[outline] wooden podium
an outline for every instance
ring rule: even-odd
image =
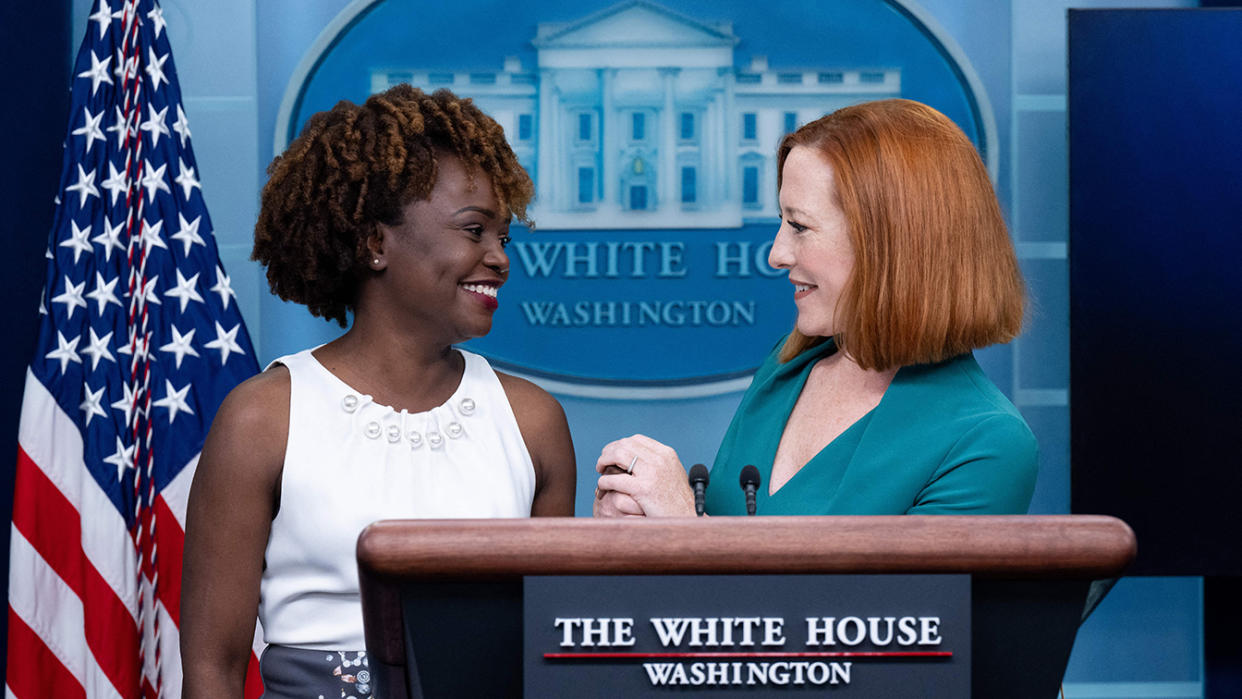
[[[1092,581],[1119,577],[1134,557],[1137,548],[1132,530],[1119,519],[1101,516],[922,516],[734,517],[616,520],[573,518],[489,520],[421,520],[376,522],[361,533],[357,549],[370,669],[384,698],[522,695],[522,578],[531,575],[944,574],[971,575],[971,684],[974,697],[1049,698],[1057,694]],[[487,673],[464,663],[478,657],[490,658]]]

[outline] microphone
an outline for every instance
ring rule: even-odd
[[[696,515],[701,516],[704,514],[704,502],[705,490],[709,482],[709,470],[702,464],[694,464],[689,471],[689,482],[693,490]]]
[[[747,515],[755,515],[756,511],[756,492],[761,480],[758,469],[752,465],[747,465],[742,468],[740,479],[740,484],[745,493]]]

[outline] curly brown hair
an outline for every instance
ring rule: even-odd
[[[343,100],[330,110],[313,115],[293,143],[268,166],[269,181],[263,187],[252,258],[266,266],[271,291],[283,299],[306,305],[313,315],[336,321],[343,327],[355,303],[359,283],[368,271],[368,240],[376,231],[376,224],[400,225],[404,204],[429,198],[437,180],[437,154],[452,154],[461,160],[472,177],[478,171],[488,174],[498,201],[523,223],[530,224],[525,211],[535,192],[530,179],[506,141],[502,127],[471,102],[443,89],[429,95],[405,83],[369,97],[362,106]]]

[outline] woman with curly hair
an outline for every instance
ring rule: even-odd
[[[571,516],[575,482],[573,449],[563,410],[551,396],[527,381],[494,372],[485,359],[453,345],[488,333],[509,268],[506,252],[511,217],[524,221],[534,188],[495,123],[469,101],[442,90],[430,95],[402,84],[357,105],[345,101],[311,118],[298,138],[271,164],[255,232],[254,258],[266,265],[272,292],[344,327],[350,313],[354,322],[339,339],[280,359],[230,393],[217,413],[194,478],[188,506],[181,633],[185,697],[242,696],[257,612],[268,644],[260,666],[268,697],[370,695],[354,547],[361,529],[380,518]]]

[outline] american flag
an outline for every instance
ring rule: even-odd
[[[56,210],[50,234],[38,345],[28,371],[21,416],[11,540],[6,689],[15,697],[103,697],[180,696],[181,687],[178,626],[182,547],[187,494],[207,429],[226,392],[257,371],[255,355],[212,235],[161,8],[155,0],[96,0],[73,72],[71,109]],[[248,695],[257,695],[258,679],[252,671]]]

